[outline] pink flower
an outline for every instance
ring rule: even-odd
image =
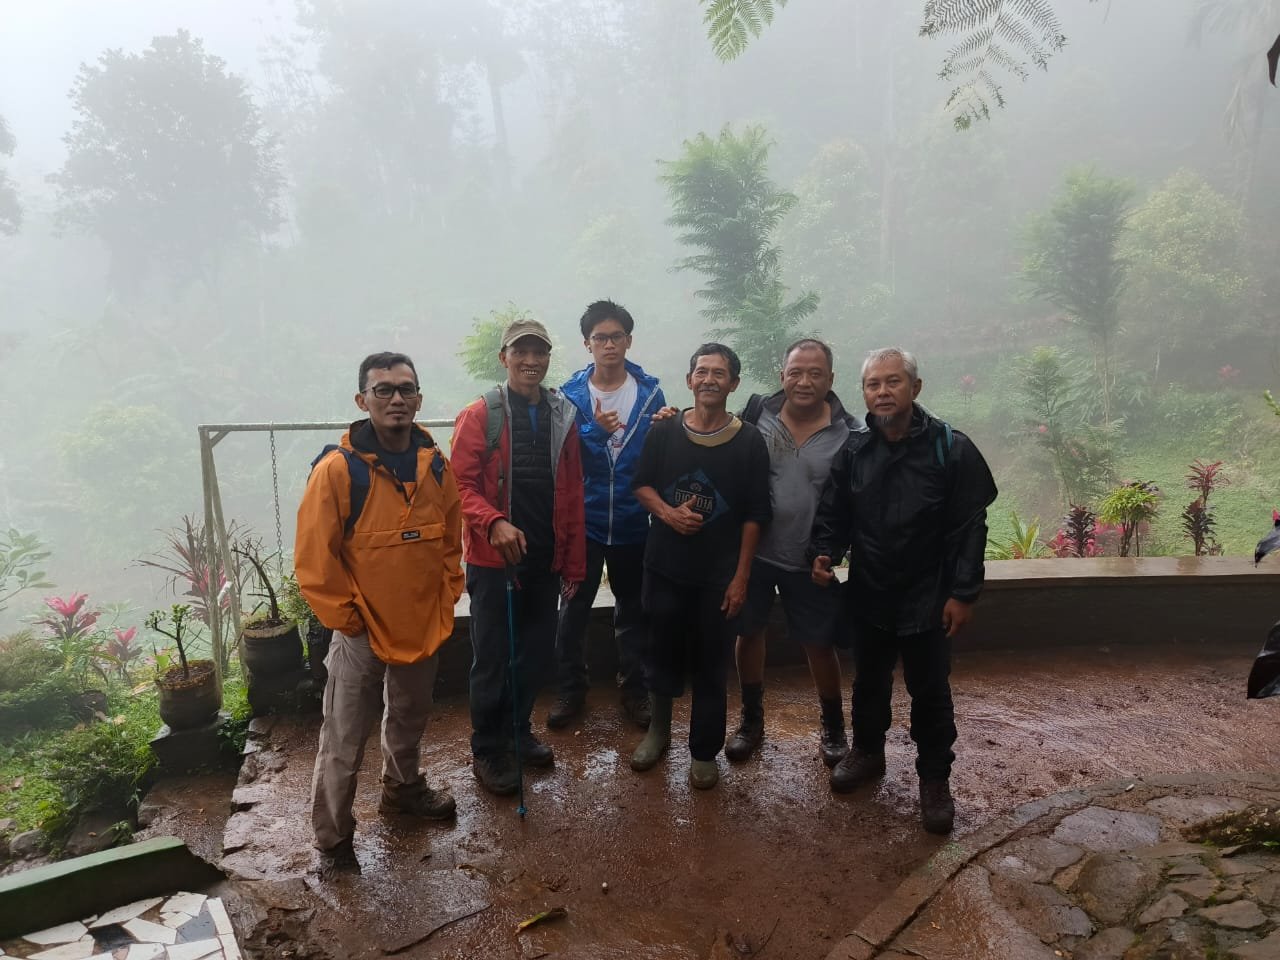
[[[1226,364],[1218,369],[1218,376],[1224,381],[1236,379],[1241,371],[1229,364]]]
[[[118,628],[113,628],[113,632],[121,645],[128,646],[133,640],[137,633],[137,627],[131,627],[126,630]]]
[[[76,593],[65,599],[56,597],[45,598],[45,602],[48,607],[60,616],[68,618],[74,617],[82,608],[88,597],[87,593]]]
[[[1042,435],[1047,434],[1049,430],[1048,426],[1044,424],[1040,424],[1037,428],[1037,432]]]
[[[961,379],[961,384],[966,387],[972,387],[976,385],[976,378],[972,375],[966,374]]]

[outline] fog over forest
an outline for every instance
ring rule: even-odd
[[[991,524],[998,545],[1035,517],[1048,543],[1071,503],[1094,503],[1120,482],[1155,482],[1164,496],[1143,553],[1192,554],[1181,518],[1192,461],[1223,462],[1211,547],[1248,554],[1280,501],[1280,422],[1262,396],[1280,384],[1280,92],[1266,84],[1264,52],[1280,30],[1280,0],[1056,0],[1065,45],[1039,69],[1025,48],[1009,47],[1028,79],[990,65],[1008,102],[962,128],[966,101],[947,104],[957,80],[938,77],[946,55],[972,33],[923,38],[924,2],[790,0],[735,59],[718,59],[697,0],[178,0],[8,4],[0,31],[0,412],[0,524],[41,538],[54,591],[131,604],[126,621],[168,601],[160,575],[135,563],[163,547],[165,531],[202,512],[197,423],[352,420],[359,359],[384,348],[412,355],[424,387],[422,419],[449,418],[493,381],[495,328],[519,311],[541,318],[557,339],[550,384],[587,362],[577,321],[587,303],[607,296],[627,306],[637,321],[632,355],[684,404],[687,356],[716,330],[741,350],[749,371],[737,398],[768,388],[779,345],[813,332],[836,350],[836,393],[859,411],[858,368],[866,349],[898,344],[919,354],[926,406],[977,439],[1002,487]],[[232,434],[216,448],[225,512],[276,548],[271,459],[267,434]],[[308,465],[332,431],[277,436],[281,539],[287,551]],[[733,263],[754,263],[750,297],[707,298],[713,273],[678,266],[698,254],[736,283]],[[47,591],[27,591],[0,611],[0,632],[16,627]],[[1096,316],[1079,306],[1079,290],[1110,283]]]

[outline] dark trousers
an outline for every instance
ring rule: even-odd
[[[473,732],[471,739],[472,753],[477,756],[498,754],[513,749],[514,743],[506,585],[505,570],[467,565],[466,584],[470,599],[470,635],[474,657],[470,672],[470,706]],[[514,705],[515,723],[523,733],[530,730],[530,717],[535,697],[553,658],[560,580],[558,574],[549,571],[521,572],[512,598],[515,634],[515,663],[518,699]]]
[[[852,721],[854,746],[866,752],[883,753],[885,736],[891,725],[891,701],[894,666],[901,655],[905,683],[911,699],[911,736],[917,746],[916,770],[922,781],[948,779],[955,756],[952,747],[957,737],[949,678],[950,668],[950,642],[941,626],[925,633],[903,636],[865,622],[854,620],[854,659],[856,671],[852,689]]]
[[[726,681],[731,649],[738,631],[737,618],[727,619],[721,608],[726,584],[688,584],[672,581],[650,569],[645,569],[643,599],[650,626],[649,654],[646,662],[651,692],[661,696],[679,697],[683,695],[686,674],[690,679],[692,696],[689,741],[690,754],[696,760],[713,760],[724,745],[726,728]]]
[[[585,638],[590,615],[606,565],[615,602],[613,619],[618,663],[618,684],[625,695],[644,696],[647,691],[643,670],[643,656],[648,637],[647,621],[641,602],[644,544],[607,545],[588,539],[586,552],[587,568],[586,576],[572,599],[561,603],[556,641],[559,694],[568,699],[581,699],[589,686],[585,651]]]

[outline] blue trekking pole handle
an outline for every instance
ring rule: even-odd
[[[518,815],[523,818],[527,812],[524,794],[522,761],[520,747],[520,723],[518,703],[518,689],[516,663],[516,639],[514,605],[515,569],[509,563],[506,567],[506,605],[509,646],[509,663],[512,711],[514,752],[519,786],[519,804],[517,808]]]

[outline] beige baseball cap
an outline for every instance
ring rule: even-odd
[[[550,349],[553,345],[551,339],[544,325],[539,321],[532,319],[520,319],[512,322],[507,326],[502,336],[501,346],[504,350],[520,338],[526,336],[533,336],[543,341]]]

